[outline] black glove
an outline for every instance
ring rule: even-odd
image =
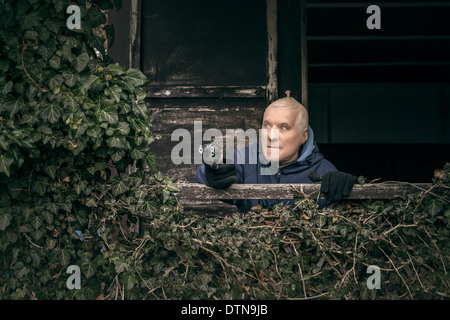
[[[309,173],[309,177],[311,181],[316,182],[321,182],[321,187],[320,192],[326,195],[327,200],[339,200],[349,195],[353,187],[357,180],[357,177],[346,173],[335,171],[326,172],[323,176],[314,171]]]
[[[234,164],[215,164],[215,168],[205,163],[205,172],[206,184],[211,187],[218,189],[223,189],[227,188],[233,184],[237,182],[236,170]]]
[[[326,173],[322,176],[321,183],[321,187],[320,192],[326,195],[327,200],[340,200],[344,197],[349,196],[353,187],[357,180],[357,177],[347,173],[335,171],[331,171]]]

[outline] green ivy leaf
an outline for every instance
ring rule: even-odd
[[[155,155],[151,152],[147,152],[147,153],[144,158],[144,164],[148,166],[152,171],[156,171],[157,170],[156,159],[156,155]]]
[[[129,134],[130,131],[130,127],[128,123],[124,122],[119,122],[117,128],[117,129],[121,134],[125,136]]]
[[[64,80],[62,76],[62,75],[57,74],[50,78],[49,82],[48,84],[50,89],[53,90],[57,89],[63,82]]]
[[[48,41],[50,37],[50,33],[48,29],[45,27],[41,27],[43,28],[40,28],[39,38],[43,43],[47,43],[47,41]]]
[[[71,62],[77,72],[82,72],[89,62],[89,56],[87,53],[83,52],[78,56],[74,57]]]
[[[57,214],[59,209],[58,205],[56,203],[50,202],[46,204],[46,209],[50,211],[55,214]]]
[[[91,7],[88,11],[86,17],[86,18],[92,25],[92,26],[96,27],[102,24],[106,23],[106,18],[104,14],[98,9],[95,7]],[[102,2],[101,2],[100,6],[102,10],[112,9],[112,8],[109,1],[104,1]],[[109,4],[106,7],[105,4]]]
[[[70,60],[72,56],[72,51],[73,45],[71,43],[67,42],[62,46],[61,51],[61,52],[63,59],[67,60],[71,61]]]
[[[126,140],[125,137],[121,136],[122,137],[112,137],[107,139],[107,144],[109,147],[123,149],[129,149],[129,145]]]
[[[4,135],[0,135],[0,147],[5,151],[9,150],[9,143],[7,141],[5,136]]]
[[[89,75],[89,76],[82,78],[81,81],[83,84],[81,87],[81,91],[83,94],[87,92],[89,90],[94,88],[100,81],[100,77],[96,75]]]
[[[137,69],[131,68],[126,71],[126,72],[124,77],[127,82],[131,84],[131,86],[136,87],[138,87],[144,85],[148,80],[146,76],[139,70]]]
[[[78,195],[81,194],[82,191],[85,190],[88,184],[88,182],[84,180],[76,184],[74,184],[74,187],[75,191]]]
[[[47,185],[48,187],[48,182],[47,178],[39,176],[38,178],[34,180],[31,187],[31,191],[34,192],[35,192],[42,196],[46,193]]]
[[[8,176],[9,178],[10,174],[10,167],[13,163],[14,162],[14,158],[11,154],[7,153],[0,153],[0,172],[2,172]]]
[[[36,31],[31,30],[27,30],[24,35],[25,40],[26,39],[33,40],[37,40],[39,35],[38,34]]]
[[[116,177],[114,177],[114,178],[111,185],[111,190],[114,196],[116,196],[125,192],[128,190],[129,190],[129,188],[120,178]]]
[[[136,160],[143,159],[145,156],[147,151],[145,147],[146,146],[140,146],[142,147],[137,147],[132,149],[130,155],[132,159]]]
[[[11,92],[12,89],[14,84],[12,81],[8,81],[8,82],[4,84],[3,89],[1,89],[0,93],[5,96],[6,95],[10,92]]]
[[[95,274],[96,270],[96,265],[93,263],[89,261],[83,261],[82,266],[83,273],[84,275],[87,279],[91,277]]]
[[[178,192],[181,190],[173,183],[171,182],[166,186],[167,190],[168,190],[172,192]]]
[[[43,219],[48,223],[46,224],[52,225],[53,223],[53,214],[49,211],[46,210],[42,211],[41,215]]]
[[[434,199],[430,201],[428,208],[428,212],[429,212],[431,216],[435,216],[436,214],[442,210],[443,206],[442,202],[439,201],[439,199]]]
[[[120,76],[124,74],[125,72],[123,68],[117,63],[112,64],[108,65],[108,69],[110,70],[111,75],[118,76]]]
[[[90,174],[94,175],[96,171],[103,171],[107,167],[107,163],[103,161],[99,161],[99,162],[94,163],[91,167],[87,168],[87,170]]]
[[[64,79],[64,83],[70,88],[74,86],[75,86],[76,82],[76,78],[75,74],[68,72],[69,71],[64,71],[62,75]]]
[[[60,248],[55,249],[55,255],[59,262],[62,266],[67,266],[70,262],[72,255],[72,250],[69,246],[68,248],[58,249]]]
[[[31,220],[30,224],[32,225],[30,226],[33,226],[35,230],[39,229],[39,228],[42,224],[43,221],[42,220],[39,216],[34,216]]]
[[[11,210],[10,208],[2,208],[0,211],[1,211],[0,216],[0,231],[3,231],[9,226],[12,219]]]
[[[49,166],[45,166],[44,169],[45,173],[47,173],[52,179],[53,180],[54,180],[56,176],[57,166],[53,165],[47,165]]]
[[[144,101],[140,101],[135,105],[135,109],[140,115],[145,116],[147,112],[147,106],[145,102]]]
[[[25,266],[23,262],[17,262],[14,267],[14,273],[19,280],[28,274],[30,270]]]
[[[76,293],[78,294],[74,297],[78,300],[94,300],[96,297],[96,295],[93,289],[88,287],[83,287]]]
[[[122,275],[121,280],[127,290],[131,290],[138,282],[138,280],[135,274],[131,272],[127,272]]]
[[[48,30],[56,34],[58,34],[59,30],[61,26],[60,19],[59,21],[54,19],[45,19],[44,25],[45,25]],[[66,27],[65,24],[64,27]]]
[[[118,116],[116,107],[112,105],[107,105],[106,107],[98,111],[96,114],[99,121],[104,121],[110,124],[114,124],[118,122],[119,118]]]
[[[130,265],[126,263],[126,261],[117,256],[113,256],[115,257],[111,257],[111,259],[113,262],[115,266],[115,271],[118,273],[128,270],[129,266]]]
[[[44,45],[40,45],[37,50],[37,53],[40,54],[45,61],[48,61],[53,52],[46,46]]]
[[[450,226],[450,209],[447,209],[444,213],[444,217],[446,218],[448,226],[449,224]]]
[[[97,202],[95,198],[93,197],[88,197],[86,200],[86,204],[85,202],[86,207],[97,207]]]
[[[61,0],[59,0],[55,2],[54,7],[55,5],[55,10],[57,13],[63,11],[61,10],[65,9],[65,7],[64,2]]]
[[[41,118],[45,119],[46,120],[51,123],[54,123],[58,121],[61,115],[61,111],[59,106],[52,104],[45,104],[40,114]]]
[[[10,112],[9,113],[10,118],[13,118],[16,113],[22,109],[23,105],[23,99],[19,98],[14,100],[6,102],[1,107]]]
[[[114,101],[119,102],[120,102],[121,98],[122,88],[121,89],[118,85],[114,85],[109,88],[106,88],[105,91],[105,95],[106,95],[112,98]]]
[[[143,188],[139,188],[141,189],[137,189],[134,194],[137,200],[138,199],[144,199],[148,194],[148,190]]]
[[[9,193],[13,199],[17,198],[28,186],[28,184],[27,179],[23,178],[22,179],[18,178],[11,178],[6,180],[6,183]]]
[[[18,16],[18,20],[21,21],[21,29],[24,30],[29,29],[33,27],[41,25],[40,24],[40,16],[39,12],[34,11],[30,13],[30,14],[22,16],[23,15]]]
[[[139,101],[141,101],[145,99],[146,97],[146,92],[143,88],[139,87],[134,90],[134,94],[136,95],[136,99]]]
[[[55,69],[58,69],[60,66],[61,59],[58,56],[54,55],[50,58],[49,62],[49,66]]]
[[[26,124],[30,126],[33,126],[36,122],[40,121],[39,120],[35,113],[31,114],[23,114],[21,121],[21,124]]]
[[[150,216],[158,211],[158,207],[156,203],[155,204],[152,200],[148,200],[144,202],[139,208],[141,212]]]
[[[123,150],[118,150],[116,151],[111,154],[111,158],[113,161],[115,163],[121,160],[125,155],[125,151]]]

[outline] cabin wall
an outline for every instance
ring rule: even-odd
[[[382,30],[369,30],[366,26],[368,4],[357,1],[300,1],[276,0],[228,1],[206,6],[179,0],[129,0],[119,12],[111,12],[109,19],[115,25],[116,39],[108,54],[125,67],[139,68],[151,79],[146,86],[148,102],[152,111],[153,133],[162,137],[149,146],[157,156],[159,169],[171,178],[193,180],[198,163],[175,165],[171,158],[171,150],[180,142],[170,139],[174,129],[185,128],[193,134],[194,121],[202,121],[202,129],[217,128],[225,133],[225,129],[259,129],[265,107],[276,98],[284,96],[286,89],[308,108],[311,125],[321,152],[342,171],[375,179],[429,182],[435,168],[442,168],[450,158],[450,30],[448,23],[450,6],[439,6],[438,2],[413,1],[403,5],[399,2],[386,2],[381,6]]]

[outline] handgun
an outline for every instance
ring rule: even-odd
[[[200,146],[199,151],[202,155],[202,162],[206,165],[210,166],[213,170],[217,169],[221,156],[221,148],[217,143],[213,142],[211,143]]]

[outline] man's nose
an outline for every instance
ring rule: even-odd
[[[268,132],[268,139],[271,141],[277,141],[279,138],[279,130],[277,129],[269,129]]]

